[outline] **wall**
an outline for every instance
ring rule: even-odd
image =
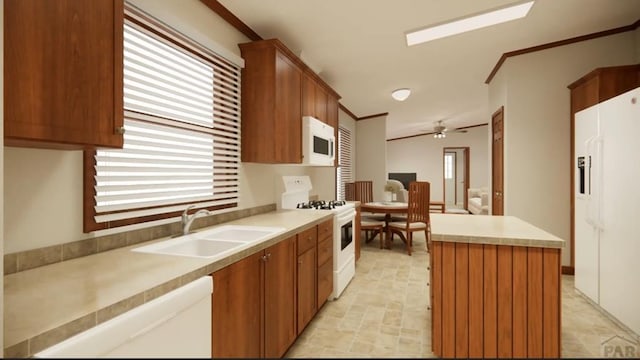
[[[488,164],[487,125],[468,129],[468,133],[449,134],[445,139],[436,139],[431,135],[421,136],[391,141],[387,141],[387,164],[388,172],[417,172],[417,180],[431,182],[431,198],[437,200],[443,200],[443,147],[470,147],[470,187],[477,187],[488,186],[489,177],[488,170]]]
[[[373,180],[373,199],[380,202],[384,197],[384,188],[387,178],[387,162],[386,121],[386,115],[356,122],[356,175],[355,180]]]
[[[82,232],[82,151],[69,151],[13,148],[7,147],[4,151],[5,168],[4,173],[4,207],[12,210],[4,213],[4,252],[10,253],[79,240],[94,236]],[[239,58],[240,54],[237,43],[250,41],[198,0],[132,0],[132,3],[204,44]],[[279,166],[243,163],[241,167],[239,208],[246,208],[273,203],[279,200],[276,183],[284,175],[294,175],[311,174],[310,168],[298,166]]]
[[[4,136],[3,132],[4,126],[4,118],[3,101],[4,97],[3,93],[4,89],[3,74],[5,72],[0,72],[0,214],[4,213],[4,180]],[[0,216],[0,271],[2,272],[2,276],[0,276],[0,289],[4,289],[3,281],[4,275],[3,271],[4,267],[3,262],[5,250],[4,249],[4,244],[3,217]],[[4,17],[3,15],[4,1],[0,0],[0,68],[4,69],[3,62],[4,57],[3,53],[4,49],[3,40],[3,31],[4,27],[3,22]],[[4,323],[4,321],[3,291],[0,291],[0,322]],[[3,327],[0,327],[0,349],[4,349],[3,336]]]
[[[490,86],[490,109],[497,109],[500,105],[505,105],[504,122],[505,140],[504,215],[513,215],[568,241],[570,237],[570,97],[568,85],[597,67],[631,64],[635,62],[635,31],[620,34],[508,58],[500,70],[501,76],[493,80]],[[568,242],[563,252],[563,265],[570,265],[570,251]]]

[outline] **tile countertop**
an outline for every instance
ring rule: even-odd
[[[432,241],[474,243],[485,244],[553,248],[563,248],[566,241],[514,216],[467,215],[451,214],[440,214],[430,213]]]
[[[282,227],[286,230],[246,249],[235,252],[224,258],[212,261],[208,259],[134,252],[130,249],[168,239],[166,237],[147,242],[4,276],[4,356],[30,356],[77,333],[92,327],[200,277],[208,274],[332,217],[332,213],[318,211],[279,210],[272,212],[248,217],[200,229],[204,230],[231,224]]]

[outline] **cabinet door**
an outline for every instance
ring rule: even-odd
[[[275,148],[275,162],[280,163],[302,163],[302,129],[301,106],[300,100],[301,96],[301,80],[302,74],[299,68],[282,54],[276,50],[275,68],[276,73],[275,76],[276,85],[275,94],[275,101],[276,105],[274,123],[274,139],[258,139],[258,141],[272,141]]]
[[[88,146],[122,147],[123,136],[115,131],[123,126],[123,69],[123,0],[60,0],[52,1],[30,0],[4,0],[4,14],[5,30],[4,75],[4,84],[12,84],[5,93],[5,136],[7,145],[26,146],[80,148]]]
[[[265,303],[264,307],[265,311],[264,319],[265,349],[264,356],[268,358],[279,358],[283,355],[296,338],[295,309],[295,262],[296,258],[295,249],[295,236],[278,243],[265,250],[265,280],[264,293]]]
[[[316,85],[313,79],[309,75],[305,74],[303,75],[302,90],[302,100],[301,107],[303,116],[311,116],[316,117],[316,113],[315,109],[316,103],[315,99]]]
[[[261,344],[263,336],[261,317],[263,305],[263,300],[261,292],[262,280],[263,252],[259,252],[213,273],[214,284],[212,298],[212,357],[219,358],[237,357],[250,358],[257,358],[261,356]]]
[[[316,83],[315,96],[315,117],[324,122],[328,124],[329,123],[327,115],[327,107],[328,95],[325,89],[321,86]]]
[[[315,314],[317,310],[316,298],[316,248],[314,247],[298,256],[297,267],[297,333],[300,334]]]

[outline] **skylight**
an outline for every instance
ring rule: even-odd
[[[523,3],[465,18],[412,32],[406,34],[407,45],[410,46],[441,38],[450,36],[502,23],[521,18],[526,16],[533,5],[534,1]]]

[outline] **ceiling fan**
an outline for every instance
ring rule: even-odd
[[[446,133],[466,133],[467,131],[468,130],[460,129],[448,130],[448,128],[447,127],[443,125],[443,120],[435,121],[436,125],[433,129],[434,138],[444,138],[446,137]]]

